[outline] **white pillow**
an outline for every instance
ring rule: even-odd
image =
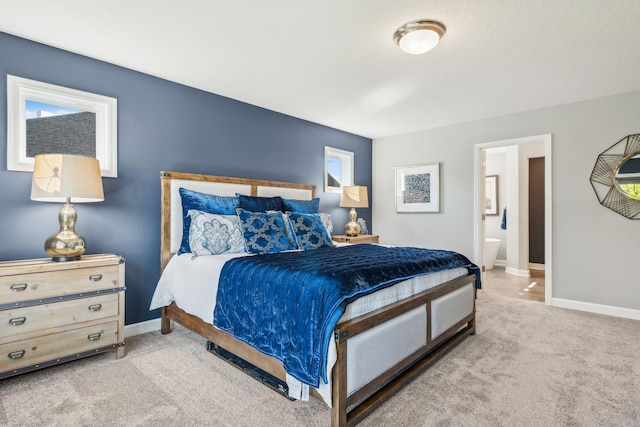
[[[214,255],[246,252],[245,245],[239,218],[235,215],[222,215],[212,214],[197,210],[189,210],[188,214],[191,218],[191,223],[189,233],[189,243],[193,256]]]
[[[319,213],[322,222],[325,228],[329,235],[330,236],[331,236],[333,229],[333,227],[330,214],[326,213]]]

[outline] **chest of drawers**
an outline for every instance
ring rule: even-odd
[[[111,254],[83,256],[79,261],[56,262],[46,259],[0,262],[0,379],[37,369],[108,351],[115,350],[117,359],[124,356],[124,294],[125,288],[124,271],[125,265],[123,257]]]

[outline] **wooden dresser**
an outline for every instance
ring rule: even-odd
[[[338,235],[332,235],[331,237],[333,241],[345,243],[351,243],[355,244],[366,243],[379,243],[379,235],[360,235],[356,236]]]
[[[115,350],[117,359],[124,356],[124,317],[125,263],[122,257],[111,254],[81,256],[81,261],[53,262],[50,258],[18,261],[0,262],[0,379],[111,350]]]

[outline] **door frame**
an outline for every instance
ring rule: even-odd
[[[553,276],[552,270],[552,146],[552,133],[533,136],[474,144],[474,258],[477,265],[483,265],[485,232],[484,219],[485,158],[483,149],[502,147],[540,142],[544,142],[545,152],[545,304],[552,305],[553,294],[552,289]]]

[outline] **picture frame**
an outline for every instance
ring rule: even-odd
[[[354,179],[354,153],[336,148],[325,146],[324,159],[324,170],[325,192],[332,193],[342,193],[342,186],[348,186],[353,185]]]
[[[11,171],[23,171],[32,172],[35,155],[43,153],[76,154],[99,159],[102,176],[117,178],[117,99],[74,89],[14,76],[7,74],[7,104],[8,108],[7,121],[7,169]]]
[[[438,213],[440,210],[440,162],[434,162],[425,164],[395,167],[396,183],[396,212],[401,213],[420,213],[425,212]]]
[[[498,208],[498,175],[492,175],[486,176],[485,195],[485,215],[499,215]]]
[[[369,231],[366,222],[363,218],[358,218],[356,222],[360,227],[360,234],[363,235],[368,235],[369,233]]]

